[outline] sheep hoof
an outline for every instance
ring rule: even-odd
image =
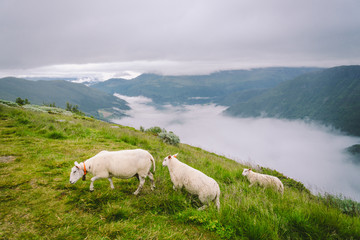
[[[207,207],[208,206],[204,205],[201,207],[197,209],[200,211],[201,211],[207,208]]]

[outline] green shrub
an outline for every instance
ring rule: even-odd
[[[152,127],[146,130],[145,131],[146,132],[154,135],[157,136],[162,139],[163,142],[168,144],[175,145],[176,145],[181,142],[180,141],[179,137],[172,132],[167,132],[166,129],[161,129],[160,127],[157,126],[153,127]],[[140,129],[142,131],[144,131],[144,130],[142,126]]]
[[[340,196],[335,196],[327,194],[324,196],[320,196],[319,199],[329,206],[330,206],[334,207],[338,209],[343,213],[351,216],[355,216],[359,217],[360,215],[360,203],[354,201],[350,199],[344,198]]]
[[[16,100],[16,103],[21,106],[24,105],[29,104],[31,103],[27,100],[29,99],[21,99],[19,96]]]
[[[162,139],[164,143],[167,143],[172,145],[176,145],[181,142],[180,141],[179,137],[172,132],[166,132],[166,130],[164,130],[157,136]]]
[[[146,130],[147,133],[150,133],[156,136],[157,136],[164,130],[157,126],[154,127],[152,127]]]

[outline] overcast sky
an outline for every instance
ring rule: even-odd
[[[212,72],[217,70],[272,66],[315,66],[328,67],[360,63],[360,0],[247,0],[201,0],[197,1],[143,0],[122,1],[118,0],[95,1],[65,0],[58,1],[38,0],[0,0],[0,76],[9,75],[39,75],[68,76],[76,74],[107,78],[112,76],[133,75],[137,72],[153,72],[165,74],[195,74]]]

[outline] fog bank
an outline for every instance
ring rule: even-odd
[[[314,192],[338,194],[360,201],[360,166],[350,163],[349,156],[342,151],[351,145],[360,143],[360,138],[346,136],[327,127],[298,120],[294,121],[266,118],[232,118],[221,114],[225,107],[221,106],[209,105],[164,106],[160,109],[151,106],[151,99],[143,97],[128,97],[115,94],[129,102],[131,109],[127,113],[130,117],[119,119],[114,119],[113,122],[123,125],[134,127],[139,129],[141,125],[145,128],[159,126],[173,132],[180,137],[181,142],[200,147],[204,149],[233,159],[238,161],[271,168],[283,173],[288,176],[302,182]]]

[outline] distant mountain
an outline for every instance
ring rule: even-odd
[[[32,81],[18,78],[8,77],[0,79],[0,98],[6,100],[15,101],[18,96],[23,99],[27,98],[31,103],[40,105],[45,103],[46,104],[54,103],[59,107],[66,108],[66,103],[68,102],[73,105],[78,105],[81,111],[98,118],[104,118],[112,114],[116,114],[116,117],[123,115],[121,110],[125,110],[130,109],[125,101],[106,93],[86,86],[82,84],[73,83],[68,81],[57,80],[47,81]]]
[[[329,124],[346,132],[355,135],[360,136],[360,66],[341,66],[301,75],[293,80],[281,83],[276,87],[256,96],[233,105],[226,110],[226,113],[235,116],[241,116],[245,117],[252,116],[259,116],[265,114],[270,117],[276,117],[292,119],[307,118]]]
[[[132,80],[118,79],[112,79],[92,85],[91,87],[102,90],[111,94],[116,93],[131,96],[137,96],[141,95],[152,99],[155,103],[162,104],[169,103],[174,105],[179,104],[214,103],[221,104],[229,106],[234,103],[261,93],[265,90],[273,87],[280,83],[294,78],[302,74],[317,70],[319,68],[285,68],[280,67],[276,68],[263,68],[248,70],[242,70],[222,71],[206,75],[180,76],[165,76],[153,74],[143,74]]]
[[[73,78],[75,77],[70,78],[56,77],[25,77],[21,79],[36,81],[43,80],[47,81],[60,80],[71,81],[75,81],[79,79],[77,78]]]

